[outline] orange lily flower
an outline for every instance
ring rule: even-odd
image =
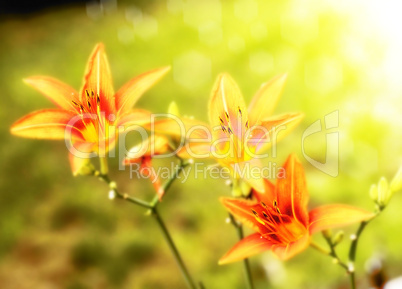
[[[307,248],[309,244],[310,237],[313,233],[358,222],[372,218],[374,214],[365,210],[346,205],[327,205],[316,208],[308,212],[307,207],[309,197],[307,190],[303,167],[294,155],[290,155],[284,165],[285,178],[278,178],[276,186],[269,181],[265,179],[266,193],[253,192],[254,200],[226,198],[221,199],[224,206],[238,219],[257,232],[241,240],[227,253],[219,260],[219,264],[225,264],[244,259],[266,250],[270,250],[282,260],[289,259]]]
[[[42,76],[29,77],[23,81],[43,94],[59,107],[55,109],[47,109],[36,111],[18,120],[11,128],[11,133],[22,137],[44,139],[66,139],[66,143],[71,142],[76,153],[70,153],[70,161],[74,176],[78,173],[81,167],[89,161],[87,153],[95,152],[100,156],[104,156],[115,145],[117,128],[132,125],[142,125],[150,122],[150,112],[131,108],[145,91],[155,83],[168,71],[170,67],[165,67],[147,72],[136,77],[124,85],[121,89],[114,93],[109,65],[104,49],[103,44],[97,44],[88,61],[83,86],[79,93],[70,86],[50,77]],[[78,153],[86,153],[83,155]]]
[[[158,176],[155,172],[152,165],[152,157],[156,155],[160,155],[165,153],[169,151],[169,141],[166,137],[158,135],[154,135],[154,138],[150,137],[144,142],[134,147],[129,151],[129,155],[123,159],[123,165],[130,166],[128,165],[136,164],[140,165],[139,172],[145,176],[149,177],[160,200],[161,200],[164,194],[165,193]]]

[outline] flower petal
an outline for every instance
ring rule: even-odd
[[[248,183],[252,188],[262,193],[266,192],[265,191],[265,182],[263,176],[264,171],[263,169],[263,165],[260,159],[252,159],[248,161],[240,162],[228,162],[226,158],[218,157],[217,159],[219,163],[223,166],[228,168],[231,174],[234,179],[242,179]]]
[[[46,139],[65,139],[66,135],[70,139],[70,134],[66,134],[66,129],[70,130],[71,134],[71,140],[77,140],[82,141],[83,137],[80,131],[75,127],[68,125],[69,122],[74,115],[73,113],[59,109],[46,109],[33,112],[20,119],[11,126],[11,133],[15,135],[29,138]]]
[[[220,74],[218,77],[214,85],[209,103],[209,117],[215,139],[219,139],[224,137],[228,134],[233,134],[242,141],[246,128],[246,124],[248,120],[247,112],[244,100],[239,88],[233,79],[227,74]],[[226,132],[222,131],[224,126]]]
[[[265,232],[265,227],[257,221],[253,213],[252,214],[252,209],[256,209],[260,210],[258,202],[254,201],[237,198],[220,198],[220,200],[229,212],[235,216],[235,218],[252,229],[258,232]]]
[[[257,200],[259,202],[263,202],[266,204],[273,204],[273,201],[277,199],[276,196],[275,186],[272,182],[267,179],[264,178],[264,183],[265,189],[263,193],[257,190],[253,189],[253,195]]]
[[[277,181],[276,192],[278,206],[282,214],[292,216],[302,224],[307,227],[308,223],[308,214],[307,207],[309,196],[307,190],[306,182],[304,172],[302,165],[294,154],[291,154],[288,158],[283,166],[286,174],[282,177],[278,177]]]
[[[104,47],[101,43],[96,45],[88,61],[84,78],[84,84],[81,91],[80,95],[81,99],[81,103],[87,103],[86,89],[91,94],[92,90],[94,92],[95,96],[99,95],[100,99],[100,110],[104,112],[107,115],[114,112],[115,110],[114,94],[112,82],[111,74],[107,57],[104,51]]]
[[[73,105],[72,100],[76,101],[79,99],[77,91],[68,85],[63,83],[56,79],[50,77],[44,76],[35,76],[24,79],[24,82],[31,86],[40,92],[62,109],[75,111],[76,107]]]
[[[165,74],[170,70],[170,67],[165,67],[157,69],[142,74],[134,78],[123,86],[121,89],[119,89],[115,96],[116,107],[118,114],[123,113],[127,111],[132,108],[132,107],[146,90],[147,90],[153,85]]]
[[[149,124],[151,120],[151,112],[146,110],[140,109],[134,109],[130,110],[119,118],[117,124],[118,127],[123,126],[126,130],[129,126],[133,126],[137,127],[140,126],[145,128],[150,125]]]
[[[299,124],[302,119],[304,115],[300,113],[290,113],[288,114],[284,114],[272,117],[261,121],[260,126],[255,126],[252,132],[253,137],[248,141],[248,145],[252,147],[254,146],[256,151],[261,153],[265,151],[271,147],[271,146],[275,145],[286,136]]]
[[[261,237],[260,233],[255,233],[238,242],[235,246],[226,253],[219,261],[219,265],[221,265],[242,260],[251,256],[267,250],[270,250],[273,244],[266,239]]]
[[[76,155],[70,152],[69,155],[69,160],[72,172],[74,176],[77,176],[80,172],[83,167],[89,163],[90,163],[90,159]],[[75,150],[81,153],[88,153],[92,151],[95,144],[93,143],[89,143],[82,142],[78,143],[74,143],[73,145]]]
[[[287,246],[278,245],[274,245],[272,248],[273,253],[277,256],[282,260],[287,260],[293,257],[299,253],[305,250],[309,245],[309,240],[310,238],[308,233],[305,234],[305,235],[298,240],[294,242],[287,244]]]
[[[330,205],[325,205],[314,209],[309,213],[310,223],[309,229],[311,234],[317,232],[327,229],[338,227],[360,222],[371,219],[374,215],[374,214],[366,210],[351,206],[347,205],[335,204]]]
[[[254,125],[259,123],[259,121],[270,116],[272,113],[278,101],[287,77],[287,74],[283,74],[275,77],[268,82],[263,84],[254,97],[251,102],[248,110],[250,123]]]

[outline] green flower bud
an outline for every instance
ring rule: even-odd
[[[379,182],[378,185],[378,201],[377,201],[380,208],[384,208],[387,204],[392,194],[389,188],[388,181],[383,177],[382,177]]]
[[[396,174],[392,180],[390,184],[390,189],[393,193],[398,191],[402,190],[402,166],[401,166]]]
[[[333,239],[333,243],[335,247],[337,245],[343,240],[344,234],[344,232],[342,231],[338,231],[335,235]]]
[[[324,230],[322,232],[323,236],[327,239],[331,239],[332,237],[332,231],[329,229]]]
[[[176,116],[180,116],[179,109],[176,103],[177,102],[172,101],[169,105],[168,109],[168,113],[171,114],[175,115]]]
[[[80,175],[84,176],[89,175],[93,175],[95,172],[95,168],[92,163],[91,163],[89,159],[86,160],[80,168],[75,175]]]
[[[370,188],[369,194],[371,199],[376,202],[378,201],[378,190],[377,185],[373,184],[372,184]]]

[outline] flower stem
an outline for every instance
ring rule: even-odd
[[[103,175],[107,175],[108,173],[108,161],[106,156],[102,156],[104,157],[99,157],[100,163],[100,174]]]
[[[254,285],[252,279],[251,271],[249,261],[248,259],[244,259],[243,261],[243,265],[244,271],[247,287],[249,289],[254,289]],[[229,214],[229,217],[231,222],[236,229],[240,240],[244,238],[243,228],[241,224],[237,223],[232,214]]]
[[[186,282],[188,288],[195,289],[197,288],[191,276],[182,259],[180,254],[165,225],[156,207],[152,207],[151,212],[152,210],[152,214],[156,220],[162,233],[164,238],[168,245],[177,263]]]
[[[183,170],[185,168],[189,165],[189,163],[185,163],[181,158],[180,161],[178,168],[177,166],[176,169],[172,176],[163,184],[162,188],[164,192],[167,192],[173,183],[178,177],[179,175]],[[150,203],[152,207],[156,207],[159,203],[160,202],[159,197],[157,194],[152,201]]]
[[[354,289],[356,288],[355,273],[354,266],[356,258],[357,248],[358,242],[361,235],[363,231],[366,226],[372,219],[369,220],[361,222],[359,227],[358,228],[358,229],[353,237],[349,251],[349,262],[351,266],[350,275],[351,288]]]
[[[157,204],[160,202],[157,194],[151,203],[147,202],[134,197],[131,197],[127,194],[123,194],[119,192],[116,186],[115,182],[111,181],[107,173],[108,170],[107,165],[107,158],[100,158],[100,162],[101,172],[95,172],[94,175],[99,177],[99,179],[107,183],[109,187],[114,193],[116,197],[123,199],[137,205],[148,209],[157,222],[158,225],[177,263],[186,282],[189,289],[197,289],[197,287],[184,263],[184,262],[172,238],[157,209]],[[179,166],[174,173],[171,178],[167,180],[163,187],[166,192],[172,184],[177,178],[180,173],[188,164],[181,161]],[[200,288],[204,288],[204,284],[200,283]]]

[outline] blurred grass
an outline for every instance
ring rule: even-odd
[[[295,151],[305,164],[311,197],[310,208],[326,203],[343,202],[371,209],[372,205],[368,195],[369,186],[384,175],[390,178],[402,161],[401,134],[401,86],[394,76],[402,67],[400,58],[388,59],[399,43],[388,40],[377,19],[370,19],[358,4],[347,6],[330,1],[308,1],[309,5],[293,1],[168,1],[119,2],[98,14],[99,7],[93,6],[88,14],[85,6],[69,7],[23,16],[8,16],[0,20],[0,89],[2,103],[0,110],[2,139],[0,154],[0,285],[6,288],[184,288],[179,272],[152,219],[145,217],[143,210],[120,201],[108,202],[106,186],[94,179],[82,177],[72,178],[64,143],[22,139],[9,135],[9,127],[18,118],[31,111],[52,106],[50,102],[20,81],[25,77],[38,74],[51,75],[79,89],[87,58],[96,42],[104,42],[109,59],[116,89],[139,73],[161,66],[172,65],[172,72],[142,97],[137,106],[164,113],[170,101],[175,100],[183,113],[207,121],[207,102],[215,77],[222,71],[228,71],[239,84],[248,103],[260,85],[278,73],[288,72],[289,79],[276,112],[301,111],[307,115],[298,129],[280,143],[275,161],[280,165],[290,152]],[[226,213],[217,198],[230,192],[221,180],[191,179],[184,184],[176,183],[161,205],[161,211],[190,270],[197,280],[202,278],[207,288],[244,288],[240,263],[226,266],[217,266],[217,259],[237,241],[235,231],[225,224]],[[311,249],[284,263],[278,262],[268,253],[250,259],[258,289],[267,287],[267,275],[274,288],[343,288],[347,282],[343,271]],[[373,253],[384,256],[390,277],[401,275],[400,268],[402,259],[399,230],[402,213],[398,206],[402,198],[397,194],[383,215],[372,223],[364,233],[358,252],[357,274],[363,287],[367,285],[363,264]],[[318,171],[303,158],[300,146],[303,132],[310,124],[335,110],[339,110],[340,160],[340,174],[336,179]],[[123,191],[147,199],[152,197],[152,187],[147,181],[129,180],[129,173],[117,171],[117,161],[111,161],[114,177]],[[325,160],[325,132],[306,140],[306,153],[316,159]],[[339,247],[341,256],[347,256],[344,244]],[[354,228],[345,231],[352,234]]]

